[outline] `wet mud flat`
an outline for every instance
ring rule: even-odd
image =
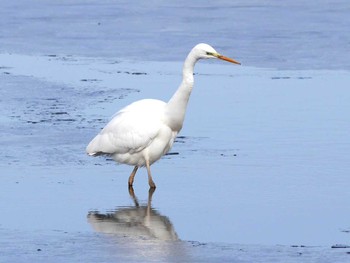
[[[68,262],[97,262],[209,262],[284,262],[288,263],[293,262],[348,262],[349,254],[343,249],[336,249],[320,247],[300,247],[278,246],[226,244],[210,243],[203,243],[195,241],[159,241],[116,236],[116,235],[105,235],[94,233],[81,233],[63,232],[59,231],[27,233],[27,232],[11,230],[4,231],[0,229],[3,238],[2,240],[6,239],[6,243],[0,242],[2,249],[1,259],[5,262]],[[19,239],[22,241],[18,244]]]
[[[167,100],[179,84],[182,64],[177,62],[133,62],[60,55],[32,56],[13,54],[0,54],[1,89],[0,94],[1,124],[0,129],[2,146],[0,207],[4,214],[0,224],[1,242],[1,259],[5,262],[45,262],[81,261],[87,262],[140,261],[161,261],[300,262],[345,262],[349,259],[349,209],[345,200],[349,200],[349,116],[343,113],[348,109],[350,77],[346,71],[288,71],[239,67],[208,63],[197,64],[195,85],[183,131],[169,154],[153,166],[154,178],[159,188],[149,196],[146,172],[142,171],[136,176],[134,194],[127,190],[127,178],[132,169],[101,158],[90,158],[84,152],[86,144],[117,110],[133,101],[143,98],[156,98]]]

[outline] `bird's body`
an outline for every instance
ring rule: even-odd
[[[178,131],[174,131],[166,124],[164,112],[167,104],[163,101],[151,99],[144,99],[133,103],[120,110],[96,137],[92,140],[87,149],[90,154],[103,153],[110,154],[113,158],[117,162],[140,167],[146,165],[146,159],[149,160],[150,165],[159,159],[170,150]]]
[[[135,167],[129,178],[129,186],[132,186],[137,169],[142,166],[146,166],[148,171],[149,183],[151,187],[155,187],[151,174],[150,165],[157,161],[170,150],[177,135],[180,131],[182,127],[188,102],[194,82],[193,75],[194,66],[197,61],[202,58],[217,58],[238,64],[238,62],[218,54],[213,48],[206,44],[198,44],[190,52],[185,61],[183,69],[183,79],[181,85],[172,97],[167,103],[159,100],[151,99],[145,99],[137,101],[120,110],[95,138],[90,142],[86,149],[88,155],[110,154],[116,162],[127,164]]]

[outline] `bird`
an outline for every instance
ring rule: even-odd
[[[182,81],[180,85],[168,102],[155,99],[143,99],[132,103],[118,111],[102,130],[93,138],[86,148],[87,155],[96,156],[103,154],[109,155],[118,163],[130,165],[134,167],[128,179],[128,186],[132,188],[136,173],[139,167],[146,167],[148,176],[148,183],[151,188],[157,188],[153,180],[150,166],[157,161],[170,150],[176,137],[182,128],[189,99],[194,83],[194,68],[197,61],[201,59],[218,59],[240,65],[241,63],[231,58],[224,56],[219,53],[211,46],[201,42],[192,48],[185,60],[182,71]]]

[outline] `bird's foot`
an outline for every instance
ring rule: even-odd
[[[149,184],[150,188],[151,188],[155,189],[156,187],[155,182],[154,184],[153,180],[149,180]]]

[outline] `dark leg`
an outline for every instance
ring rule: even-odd
[[[132,187],[134,180],[134,178],[138,169],[138,166],[135,166],[132,172],[129,177],[128,183],[129,187]]]

